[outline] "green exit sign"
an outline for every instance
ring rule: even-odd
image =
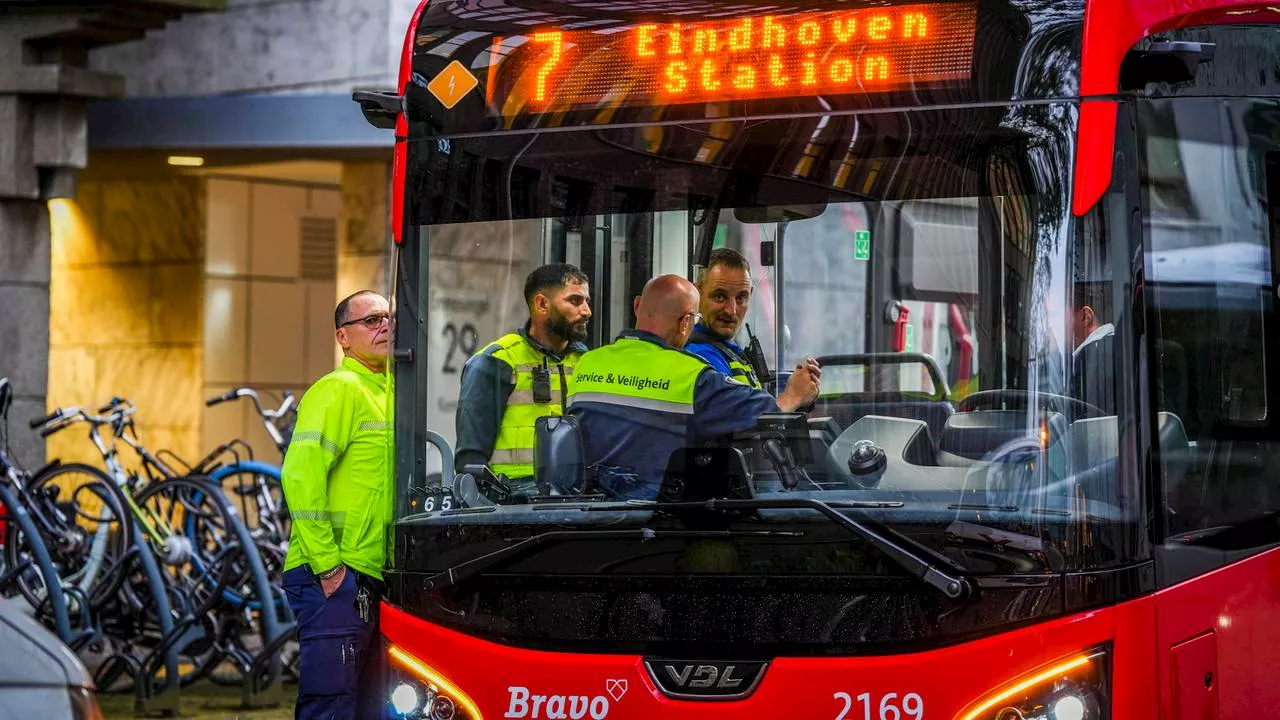
[[[855,260],[862,261],[868,261],[871,256],[871,234],[869,230],[860,230],[855,232]]]

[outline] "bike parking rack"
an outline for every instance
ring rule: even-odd
[[[0,503],[5,509],[5,517],[8,522],[15,522],[26,537],[35,555],[34,561],[44,579],[46,590],[46,601],[52,614],[54,629],[61,640],[71,648],[81,648],[98,636],[98,631],[92,622],[87,597],[78,589],[64,587],[52,562],[50,555],[42,537],[28,513],[7,485],[0,484]],[[68,590],[75,590],[82,630],[73,631],[67,599]],[[16,583],[17,578],[30,567],[30,561],[8,571],[0,580],[0,591]]]
[[[247,708],[279,706],[287,699],[283,692],[283,666],[278,650],[289,640],[295,636],[297,624],[291,608],[284,599],[282,589],[271,582],[256,543],[234,507],[226,499],[217,483],[208,476],[188,476],[187,480],[203,483],[210,487],[209,499],[224,507],[232,521],[230,530],[238,541],[248,567],[252,595],[257,597],[256,603],[249,597],[241,597],[238,607],[257,607],[259,634],[262,642],[261,649],[246,663],[242,653],[231,653],[232,657],[237,660],[237,668],[243,673],[242,688],[242,706]]]

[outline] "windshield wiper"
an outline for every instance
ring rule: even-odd
[[[869,506],[874,507],[879,503],[824,501],[811,498],[758,498],[754,499],[714,499],[684,502],[614,503],[585,507],[590,511],[607,511],[647,509],[678,510],[708,510],[809,509],[818,511],[839,525],[868,542],[917,578],[953,599],[965,598],[972,589],[968,579],[959,575],[954,575],[942,569],[942,564],[957,572],[965,572],[961,566],[900,532],[879,524],[881,529],[875,529],[844,514],[840,510],[861,511]]]
[[[803,537],[803,532],[773,530],[751,531],[683,530],[657,530],[649,528],[627,530],[565,530],[549,531],[534,535],[508,546],[463,562],[425,579],[423,588],[428,591],[438,591],[452,587],[484,571],[513,560],[546,544],[564,541],[599,540],[638,540],[643,541],[681,539],[726,539],[740,537]]]

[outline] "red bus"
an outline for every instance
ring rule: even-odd
[[[396,506],[382,618],[389,704],[401,718],[821,718],[833,720],[1048,720],[1257,718],[1280,708],[1280,580],[1280,371],[1273,249],[1280,226],[1280,12],[1273,3],[1215,0],[736,0],[435,0],[422,4],[407,31],[399,95],[356,94],[370,123],[395,128]],[[651,276],[675,272],[695,280],[715,247],[739,248],[752,264],[753,294],[747,322],[773,373],[811,356],[824,363],[821,397],[804,415],[765,416],[754,431],[676,453],[657,498],[621,501],[594,484],[571,435],[539,435],[534,494],[514,494],[484,467],[454,467],[456,417],[479,409],[458,406],[459,373],[469,354],[526,321],[521,288],[527,273],[545,262],[574,262],[591,277],[593,347],[632,326],[632,300]]]

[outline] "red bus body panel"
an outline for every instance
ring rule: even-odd
[[[404,198],[406,175],[408,125],[403,112],[398,116],[395,131],[396,140],[393,153],[393,182],[390,212],[390,223],[395,244],[402,244],[404,227],[406,220],[404,213],[405,204]],[[430,0],[422,0],[411,17],[404,42],[398,80],[398,91],[403,96],[412,73],[412,63],[414,44],[421,18]]]
[[[1280,21],[1280,6],[1255,0],[1093,0],[1087,3],[1084,24],[1080,87],[1082,97],[1110,96],[1118,92],[1120,67],[1125,54],[1139,41],[1155,33],[1176,28],[1220,24],[1272,23]],[[1111,181],[1117,108],[1113,101],[1094,101],[1082,103],[1078,132],[1073,211],[1077,216],[1086,214],[1104,194]]]
[[[925,720],[950,719],[987,693],[1021,674],[1100,643],[1113,642],[1114,717],[1135,720],[1157,717],[1153,689],[1156,683],[1154,600],[1146,598],[1123,605],[1086,613],[934,651],[890,656],[775,659],[750,697],[735,701],[691,701],[670,699],[657,690],[639,656],[556,653],[515,649],[440,628],[384,604],[381,623],[388,640],[436,669],[470,695],[488,720],[506,717],[511,707],[511,687],[525,687],[531,695],[606,696],[609,704],[608,717],[615,720],[663,718],[838,718],[846,703],[835,696],[843,692],[854,698],[866,692],[873,698],[872,717],[879,717],[878,701],[889,693],[921,695]],[[863,720],[863,708],[856,701],[844,720]]]
[[[890,656],[775,659],[750,697],[735,701],[686,701],[667,698],[655,687],[639,656],[549,652],[512,648],[445,629],[384,604],[380,623],[386,639],[436,669],[470,695],[488,720],[506,717],[512,698],[509,688],[526,688],[531,695],[606,697],[609,704],[608,717],[617,720],[653,718],[837,718],[845,704],[835,693],[883,695],[915,693],[922,696],[926,720],[950,720],[985,695],[1020,675],[1101,643],[1112,643],[1112,720],[1199,720],[1270,717],[1280,705],[1280,683],[1273,678],[1280,661],[1280,550],[1272,550],[1143,598],[934,651]],[[856,703],[845,720],[862,720],[862,707]]]
[[[1166,681],[1163,718],[1174,720],[1209,720],[1213,718],[1259,718],[1280,716],[1280,603],[1280,550],[1272,550],[1170,588],[1157,594],[1157,622],[1161,672]],[[1204,694],[1206,672],[1213,672],[1210,690],[1216,693],[1216,701],[1205,705],[1217,709],[1213,714],[1195,713],[1196,703],[1189,707],[1184,703]]]

